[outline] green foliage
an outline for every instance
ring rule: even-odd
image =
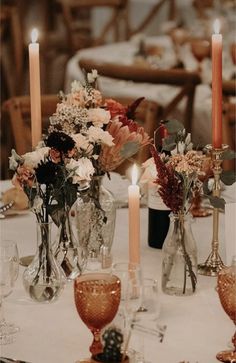
[[[174,135],[171,135],[167,136],[167,137],[163,139],[162,146],[163,151],[169,151],[173,150],[176,146],[176,136]]]
[[[209,200],[211,204],[214,208],[222,209],[223,210],[225,209],[225,205],[226,203],[224,199],[223,198],[215,197],[217,196],[207,195],[207,197]]]
[[[221,174],[220,178],[222,182],[226,185],[232,185],[236,180],[236,175],[234,171],[232,170],[228,170],[230,171],[223,171]]]
[[[223,152],[222,157],[223,160],[232,160],[236,158],[236,152],[232,150],[227,150]]]
[[[123,145],[120,151],[121,157],[125,159],[127,159],[136,154],[139,150],[139,144],[140,143],[131,141],[132,142],[127,142],[127,143]]]
[[[168,134],[175,134],[181,130],[185,129],[184,128],[183,124],[177,120],[173,119],[171,120],[164,120],[160,122],[165,126],[165,127],[167,130]]]

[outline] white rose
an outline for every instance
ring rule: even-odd
[[[88,135],[89,141],[95,143],[99,143],[104,144],[108,146],[112,146],[114,145],[113,141],[113,137],[108,131],[104,131],[104,130],[98,127],[91,126],[88,130]]]
[[[76,184],[82,181],[87,181],[91,180],[91,176],[94,174],[95,170],[93,166],[91,161],[87,158],[83,157],[78,160],[71,159],[70,161],[66,166],[67,170],[71,173],[71,175],[73,178],[73,183]]]
[[[110,112],[105,110],[101,108],[92,108],[88,110],[88,114],[89,120],[95,125],[93,126],[101,127],[105,124],[108,124],[110,120]]]
[[[40,148],[32,152],[27,153],[23,155],[22,156],[24,160],[24,165],[29,167],[33,168],[37,167],[40,162],[45,160],[45,159],[49,154],[50,147],[44,147],[42,148]]]
[[[76,144],[77,149],[79,149],[86,150],[89,146],[89,142],[88,138],[80,133],[78,133],[73,135],[72,136],[72,137]]]

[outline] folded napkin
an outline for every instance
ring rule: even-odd
[[[11,202],[12,201],[14,201],[14,204],[12,208],[10,209],[17,210],[24,210],[28,208],[28,199],[26,195],[23,191],[23,190],[13,187],[14,188],[11,188],[2,193],[1,200],[3,204],[7,204]]]

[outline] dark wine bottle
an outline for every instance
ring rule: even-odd
[[[153,183],[149,183],[148,192],[148,245],[151,247],[161,249],[163,245],[165,239],[169,228],[169,217],[170,211],[163,202],[158,192],[157,184]]]

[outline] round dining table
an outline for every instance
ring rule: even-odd
[[[143,334],[143,343],[146,363],[213,363],[217,362],[216,354],[223,349],[227,349],[234,331],[234,325],[222,308],[216,289],[217,281],[215,277],[198,276],[197,291],[191,296],[185,296],[181,297],[165,295],[161,290],[161,275],[162,251],[148,246],[147,240],[148,218],[148,211],[146,207],[141,207],[140,212],[141,226],[140,251],[143,276],[158,280],[159,296],[161,308],[158,323],[168,326],[162,343],[155,335]],[[68,282],[58,300],[52,303],[42,304],[32,301],[23,288],[22,277],[25,267],[20,266],[20,272],[12,293],[4,301],[4,307],[6,319],[18,325],[20,330],[13,343],[0,346],[0,356],[13,358],[32,363],[73,363],[85,357],[89,357],[89,347],[92,341],[92,336],[89,330],[81,320],[76,310],[74,301],[73,282]],[[36,250],[36,221],[33,212],[24,210],[0,219],[1,240],[10,239],[17,243],[20,257],[34,254]],[[115,233],[112,249],[113,262],[128,260],[128,211],[124,203],[122,208],[117,209]],[[211,249],[212,229],[212,215],[204,218],[196,218],[192,225],[192,229],[197,245],[199,262],[204,262]],[[219,230],[220,244],[219,250],[223,261],[225,257],[224,230],[224,214],[220,212],[220,226]],[[131,335],[130,348],[137,349],[140,337],[134,331]],[[10,181],[0,182],[2,191],[10,187]]]

